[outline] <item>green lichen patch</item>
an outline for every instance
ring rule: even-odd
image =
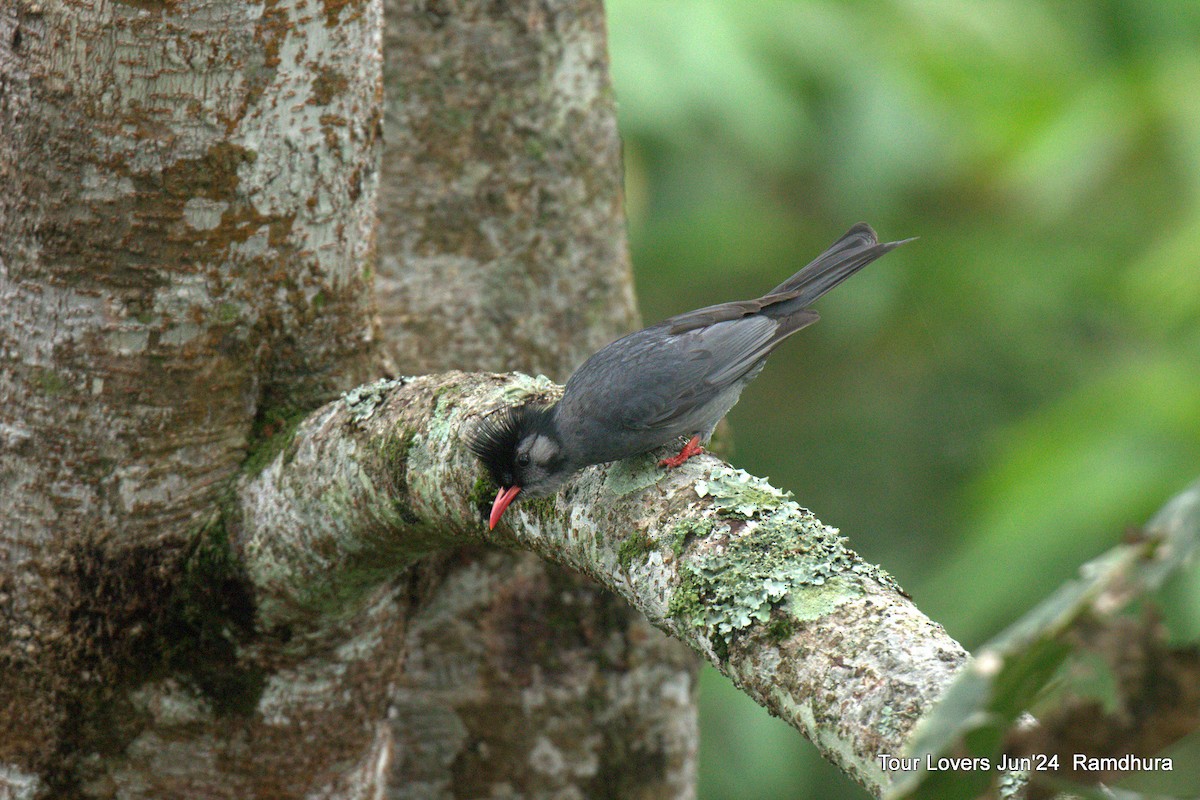
[[[804,590],[790,593],[783,607],[792,618],[799,621],[818,619],[831,613],[842,604],[860,593],[855,584],[840,576],[834,576],[826,579],[823,583],[806,586]]]
[[[779,609],[794,620],[809,618],[826,613],[858,593],[853,582],[840,579],[845,573],[857,571],[859,559],[841,546],[841,541],[831,529],[808,530],[795,510],[787,509],[742,535],[731,535],[721,547],[705,553],[681,567],[681,573],[687,580],[687,594],[671,602],[671,613],[687,624],[710,629],[716,636],[728,642],[734,635],[755,625],[783,624],[773,621],[773,611]]]
[[[302,606],[316,615],[330,620],[341,619],[361,608],[368,596],[395,575],[403,562],[403,556],[398,550],[394,555],[379,551],[348,554],[327,576],[321,577],[314,576],[300,594],[299,601]]]
[[[234,323],[239,317],[241,313],[239,307],[236,303],[226,301],[217,305],[213,313],[213,317],[218,324],[227,325]]]
[[[714,653],[720,663],[724,663],[728,661],[729,653],[729,640],[720,636],[716,636],[711,641]]]
[[[433,393],[434,424],[440,423],[447,423],[457,416],[456,412],[471,394],[473,387],[457,382],[447,382],[435,387]]]
[[[66,393],[70,387],[68,380],[62,375],[52,370],[38,367],[34,372],[34,385],[45,395],[52,397]]]
[[[500,393],[500,400],[505,404],[512,404],[532,400],[545,399],[550,403],[559,392],[561,388],[547,377],[540,374],[534,377],[518,372],[513,374],[513,380],[506,384]]]
[[[398,425],[377,440],[377,451],[383,463],[383,472],[391,478],[380,488],[390,504],[393,519],[403,524],[413,524],[418,521],[418,517],[408,503],[408,454],[418,435],[415,430]]]
[[[778,643],[787,640],[795,633],[796,627],[795,621],[788,616],[775,614],[767,626],[767,634],[771,641]]]
[[[701,624],[701,616],[705,609],[704,603],[701,597],[702,586],[696,571],[689,569],[682,569],[679,575],[679,581],[668,603],[668,613],[671,617],[689,624],[697,625]]]
[[[360,424],[368,421],[382,403],[390,391],[404,385],[404,379],[383,379],[356,387],[342,394],[341,399],[345,405],[353,421]]]
[[[653,456],[643,455],[633,457],[614,463],[607,471],[604,484],[605,490],[619,497],[647,488],[661,481],[666,476],[667,471],[657,466],[657,461]]]
[[[673,525],[668,532],[672,545],[672,551],[676,558],[681,557],[689,539],[695,537],[707,536],[715,528],[716,523],[707,519],[687,519]]]
[[[490,478],[485,474],[480,474],[468,496],[468,501],[472,507],[479,508],[484,508],[489,507],[493,501],[498,488]]]
[[[539,522],[545,524],[553,522],[557,516],[557,506],[556,497],[552,495],[547,497],[520,500],[520,509],[534,516]]]
[[[525,140],[525,152],[528,157],[539,161],[544,160],[546,153],[546,149],[543,143],[537,139],[531,136]]]
[[[298,428],[306,417],[306,412],[284,407],[263,411],[255,422],[251,432],[249,453],[242,468],[249,477],[256,477],[282,452],[288,451],[286,458],[289,462],[294,452],[292,448]]]
[[[779,508],[790,501],[791,493],[783,491],[771,485],[765,480],[751,475],[742,470],[720,465],[711,470],[707,479],[698,481],[694,486],[699,497],[712,497],[716,508],[725,515],[743,519],[748,519]]]
[[[497,495],[499,488],[485,471],[481,471],[467,497],[470,507],[474,509],[478,520],[482,521],[488,519],[491,507]]]
[[[636,531],[624,539],[620,544],[618,550],[618,560],[623,570],[628,573],[635,560],[644,560],[657,548],[654,541],[645,531]]]
[[[408,452],[416,436],[416,431],[398,426],[383,437],[379,442],[378,451],[388,469],[394,473],[398,472],[402,474],[405,470]]]

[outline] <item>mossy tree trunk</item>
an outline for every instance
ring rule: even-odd
[[[621,229],[620,170],[600,3],[393,3],[385,11],[379,0],[249,3],[232,0],[118,3],[14,0],[0,7],[0,673],[0,795],[21,797],[414,797],[545,794],[686,796],[694,790],[694,661],[613,596],[541,560],[487,549],[452,550],[378,580],[343,615],[264,624],[259,592],[244,570],[233,499],[241,472],[259,470],[296,420],[325,401],[390,369],[520,368],[564,376],[587,352],[636,321]]]

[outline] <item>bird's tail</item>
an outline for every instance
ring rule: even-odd
[[[787,294],[792,295],[786,304],[790,308],[805,308],[859,270],[888,252],[913,239],[884,243],[880,243],[874,230],[864,222],[859,222],[814,260],[770,292],[768,296]]]

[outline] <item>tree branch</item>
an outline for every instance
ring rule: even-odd
[[[495,490],[463,443],[464,436],[488,411],[532,397],[552,399],[559,389],[544,378],[448,373],[380,382],[356,389],[315,412],[296,431],[273,442],[278,453],[260,473],[244,479],[233,539],[257,588],[263,624],[327,628],[355,612],[402,567],[435,550],[471,542],[532,551],[584,574],[627,599],[658,627],[706,657],[756,701],[806,735],[832,761],[877,796],[888,784],[877,757],[900,752],[913,723],[926,712],[968,657],[963,648],[917,609],[885,572],[862,561],[833,530],[767,483],[706,455],[668,473],[650,455],[585,470],[555,497],[515,504],[499,529],[489,533],[484,518]]]

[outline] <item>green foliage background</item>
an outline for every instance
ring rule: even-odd
[[[1200,471],[1200,4],[1189,0],[989,0],[885,0],[871,3],[823,0],[609,0],[610,51],[626,152],[629,223],[640,299],[647,322],[702,305],[759,294],[799,267],[861,218],[887,239],[922,237],[872,266],[817,304],[825,319],[784,346],[730,416],[736,437],[735,463],[792,491],[824,520],[839,525],[861,554],[893,571],[921,607],[968,647],[976,646],[1149,516]],[[703,678],[702,799],[863,797],[792,733],[709,671]]]

